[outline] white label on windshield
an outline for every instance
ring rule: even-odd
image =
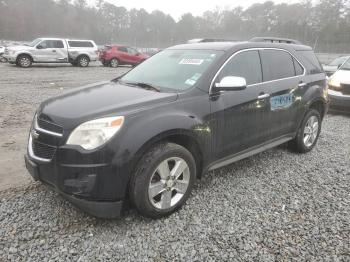
[[[187,79],[185,83],[186,85],[190,85],[191,86],[195,84],[197,82],[195,80],[191,79]]]
[[[202,64],[204,60],[202,59],[182,59],[179,64],[190,65],[200,65]]]

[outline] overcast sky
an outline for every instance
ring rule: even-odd
[[[180,18],[181,15],[185,13],[190,12],[195,16],[200,15],[204,12],[208,10],[213,10],[216,6],[223,7],[233,7],[240,6],[247,7],[254,3],[262,3],[268,0],[104,0],[119,6],[123,6],[127,8],[127,9],[136,8],[138,9],[143,8],[150,12],[157,9],[163,11],[164,13],[172,15],[176,19]],[[272,0],[276,3],[292,3],[299,2],[302,0]],[[95,0],[90,0],[91,3]]]

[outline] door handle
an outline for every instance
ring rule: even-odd
[[[262,94],[258,96],[258,99],[264,99],[270,97],[270,94],[265,94],[267,93],[263,94]]]
[[[298,85],[298,87],[302,88],[306,86],[308,84],[304,82],[300,82]]]

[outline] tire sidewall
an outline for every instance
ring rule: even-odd
[[[298,132],[297,140],[298,146],[303,152],[308,152],[312,150],[315,146],[316,145],[320,134],[321,128],[322,123],[320,114],[317,110],[313,109],[312,109],[308,111],[303,120],[300,128]],[[315,140],[311,146],[307,147],[304,143],[303,138],[304,140],[304,130],[306,125],[308,121],[312,116],[316,116],[318,120],[318,131],[317,136]]]
[[[176,144],[168,143],[169,144],[158,145],[156,150],[150,151],[140,162],[135,173],[134,186],[132,187],[131,198],[133,203],[142,215],[154,218],[157,218],[169,215],[179,209],[189,197],[196,177],[196,166],[195,161],[191,153],[183,147]],[[163,161],[172,157],[179,157],[186,161],[190,171],[190,181],[186,193],[178,203],[172,207],[162,210],[154,207],[149,199],[148,192],[149,183],[154,172],[158,165]],[[152,160],[147,161],[148,156]]]

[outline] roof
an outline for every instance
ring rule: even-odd
[[[203,43],[184,44],[178,45],[168,48],[169,49],[179,49],[202,50],[209,50],[228,51],[232,49],[236,49],[257,48],[273,48],[292,49],[301,51],[302,50],[312,50],[312,48],[308,46],[299,44],[274,43],[264,42],[207,42]]]

